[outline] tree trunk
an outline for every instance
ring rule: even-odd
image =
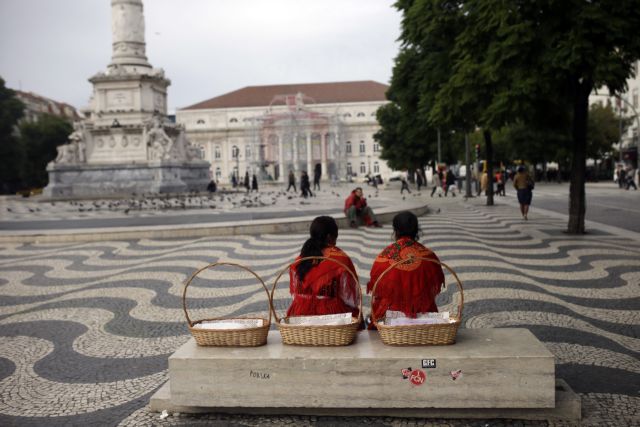
[[[573,125],[572,133],[573,139],[571,172],[570,189],[568,234],[585,234],[586,197],[585,192],[586,158],[586,140],[588,116],[588,100],[592,86],[592,82],[588,79],[581,82],[576,80],[575,84]]]
[[[493,149],[492,144],[491,131],[487,129],[483,129],[483,134],[485,142],[486,154],[486,161],[488,178],[487,185],[487,206],[494,206],[493,191],[493,184],[494,180],[493,171]]]

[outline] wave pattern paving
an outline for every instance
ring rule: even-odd
[[[306,235],[266,235],[216,238],[120,241],[76,244],[17,244],[0,246],[0,425],[162,424],[159,419],[144,408],[150,395],[167,379],[167,357],[189,337],[182,308],[182,283],[196,269],[210,262],[225,261],[248,265],[270,285],[279,271],[295,257]],[[640,377],[640,242],[602,233],[580,237],[563,235],[565,223],[548,217],[539,223],[515,220],[511,206],[495,206],[490,212],[476,205],[450,205],[437,214],[421,217],[422,240],[458,273],[465,287],[464,328],[525,327],[532,331],[557,357],[557,374],[583,397],[584,425],[640,423],[638,388]],[[266,294],[249,276],[231,268],[203,274],[188,291],[191,319],[249,314],[267,316]],[[389,226],[382,229],[340,230],[339,246],[351,255],[365,290],[369,269],[378,251],[391,241]],[[456,303],[456,286],[448,286],[437,302],[452,309]],[[287,303],[287,283],[280,284],[275,303],[281,314]],[[171,418],[162,422],[176,425],[206,419],[194,418]]]

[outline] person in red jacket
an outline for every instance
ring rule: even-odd
[[[388,310],[403,312],[407,317],[414,318],[420,313],[433,312],[439,312],[434,298],[440,293],[444,280],[444,274],[440,265],[430,261],[414,259],[397,265],[384,275],[376,287],[372,307],[372,317],[377,320],[383,318]],[[370,272],[370,281],[367,286],[367,293],[372,293],[374,285],[385,270],[401,259],[416,258],[425,258],[439,261],[437,256],[430,250],[417,241],[419,232],[418,219],[413,213],[406,211],[396,215],[393,220],[395,242],[385,248],[376,258]],[[374,329],[373,322],[369,322],[369,328]]]
[[[383,227],[378,222],[371,208],[367,204],[366,200],[363,196],[362,188],[358,187],[352,191],[345,201],[344,212],[350,222],[350,226],[356,229],[359,223],[363,223],[367,226],[374,227]]]
[[[297,259],[314,256],[321,256],[338,261],[339,263],[328,260],[306,260],[298,263],[290,268],[290,290],[293,300],[287,311],[287,316],[302,316],[336,314],[351,312],[353,317],[359,317],[359,303],[358,282],[353,279],[358,277],[354,266],[348,255],[335,245],[338,235],[338,227],[336,221],[330,216],[321,216],[314,219],[310,227],[310,237],[304,244]],[[348,268],[354,275],[350,274]]]

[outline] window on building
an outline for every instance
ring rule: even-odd
[[[237,177],[239,176],[238,173],[238,168],[239,167],[235,166],[234,165],[232,174]]]
[[[198,146],[200,154],[200,158],[203,159],[207,158],[205,156],[205,150],[204,146]]]
[[[347,174],[349,175],[353,175],[352,165],[349,161],[347,164]]]
[[[216,167],[215,174],[216,181],[219,181],[221,178],[222,172],[221,174],[221,169],[220,167]]]
[[[346,144],[346,152],[347,154],[351,154],[352,153],[351,142],[352,141],[347,141]]]
[[[198,125],[203,124],[206,122],[202,119],[198,119],[197,122]]]
[[[375,142],[374,141],[373,147],[373,151],[376,153],[380,152],[380,148],[379,143]]]
[[[372,117],[376,117],[376,111],[375,111],[370,114]]]
[[[357,115],[357,117],[365,117],[365,113],[363,112],[358,112]]]
[[[366,166],[364,162],[361,162],[360,165],[360,173],[365,174],[366,172]]]
[[[238,119],[234,117],[230,119],[229,122],[232,123],[237,123],[238,121]]]
[[[376,174],[380,172],[379,163],[380,162],[375,161],[373,165],[373,172],[376,173]]]
[[[365,143],[364,141],[360,141],[359,146],[359,152],[360,154],[364,154],[366,152],[366,148]]]
[[[638,107],[638,90],[637,88],[633,90],[632,99],[632,104],[634,108]]]
[[[220,159],[221,157],[221,151],[220,146],[216,145],[214,148],[214,158],[216,159]]]
[[[252,154],[251,145],[246,145],[245,148],[245,155],[247,159],[250,159]]]
[[[345,113],[344,115],[343,113],[343,118],[350,118],[352,116],[351,113]]]
[[[232,148],[232,157],[233,159],[237,159],[239,155],[239,149],[238,147],[234,145]]]

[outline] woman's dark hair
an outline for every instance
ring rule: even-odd
[[[414,240],[418,240],[418,235],[420,231],[416,215],[408,211],[398,213],[394,218],[392,223],[395,235],[395,238],[398,239],[402,237],[408,237]]]
[[[327,239],[330,235],[333,239],[337,239],[338,233],[338,227],[334,218],[327,216],[319,216],[314,219],[310,227],[310,238],[304,244],[300,253],[300,257],[323,256],[323,249],[328,246]],[[314,265],[314,260],[306,260],[299,263],[297,267],[297,274],[302,282],[306,275]]]

